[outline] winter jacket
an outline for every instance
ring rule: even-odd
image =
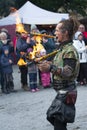
[[[16,46],[19,52],[22,52],[20,51],[25,52],[26,52],[27,48],[28,48],[28,44],[25,42],[27,41],[21,38],[20,37],[17,41],[17,45]]]
[[[49,40],[45,43],[43,43],[44,48],[46,49],[46,53],[48,54],[52,52],[53,52],[56,47],[54,41],[50,38],[47,39]],[[46,60],[52,60],[52,57],[50,57]]]
[[[12,60],[12,57],[9,55],[6,56],[4,53],[1,57],[1,63],[3,71],[3,73],[8,74],[13,72],[12,65],[12,63],[9,63],[9,60]]]
[[[79,55],[80,64],[81,63],[86,63],[87,61],[87,50],[85,46],[85,43],[82,39],[82,42],[78,40],[73,40],[73,44],[75,48],[76,48]]]
[[[17,41],[17,42],[16,46],[18,51],[21,52],[27,52],[27,50],[28,48],[33,46],[34,44],[33,40],[32,42],[31,40],[30,44],[27,44],[25,39],[21,38],[20,37]]]

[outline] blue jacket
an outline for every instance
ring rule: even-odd
[[[21,52],[27,52],[27,49],[31,47],[33,47],[34,43],[35,44],[32,40],[30,43],[31,44],[27,44],[25,39],[21,38],[20,37],[17,41],[17,45],[16,46],[18,51]]]
[[[43,43],[44,48],[46,49],[46,53],[48,54],[52,52],[56,49],[55,42],[52,40],[54,39],[48,38],[48,41],[45,43]],[[52,60],[53,58],[54,57],[50,57],[46,60]]]
[[[3,73],[8,74],[13,72],[12,65],[12,63],[9,63],[9,60],[12,60],[12,57],[9,55],[6,56],[4,53],[1,57],[1,64],[3,72]]]

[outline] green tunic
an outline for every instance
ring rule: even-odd
[[[53,78],[55,79],[53,80],[58,80],[62,81],[63,80],[72,81],[76,80],[79,70],[79,57],[77,52],[75,48],[72,44],[73,43],[70,43],[63,45],[61,49],[59,49],[59,50],[55,57],[54,56],[53,64],[58,67],[63,68],[64,66],[64,59],[72,59],[76,60],[76,65],[72,72],[73,73],[69,76],[71,77],[64,76],[60,74],[61,75],[56,75],[54,74]]]

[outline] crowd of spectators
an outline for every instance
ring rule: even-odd
[[[39,39],[35,37],[38,37],[33,35],[28,34],[24,29],[22,32],[17,32],[17,30],[14,37],[12,40],[8,32],[9,31],[4,28],[3,27],[0,31],[0,81],[1,89],[2,93],[8,94],[11,92],[15,92],[14,85],[13,77],[12,72],[13,74],[13,70],[12,66],[16,63],[19,67],[20,77],[21,84],[21,88],[26,91],[29,91],[34,92],[39,91],[39,89],[37,85],[37,75],[39,78],[39,84],[40,84],[44,87],[42,88],[46,88],[50,87],[51,82],[51,78],[52,76],[50,72],[43,73],[41,72],[40,71],[34,61],[32,64],[28,65],[26,61],[26,58],[25,53],[27,54],[33,52],[34,52],[35,47],[40,43],[42,47],[42,50],[39,50],[39,57],[42,56],[43,56],[52,52],[56,49],[56,45],[58,45],[53,38],[44,37],[40,37],[42,38],[38,40],[35,39]],[[80,69],[79,74],[77,80],[78,83],[80,83],[80,85],[86,85],[87,83],[87,68],[86,70],[87,64],[87,33],[83,24],[80,24],[80,25],[77,32],[75,34],[73,40],[73,44],[75,47],[79,55],[80,65]],[[39,31],[36,25],[31,25],[31,33],[36,33],[48,35],[48,34],[47,30],[43,30]],[[19,64],[20,59],[23,59],[25,64],[19,65],[18,62]],[[49,58],[45,60],[48,60],[49,62],[52,61],[53,57],[49,57]],[[23,53],[20,52],[25,52]],[[39,43],[38,42],[39,40]]]

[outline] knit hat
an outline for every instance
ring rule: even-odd
[[[36,28],[38,27],[34,24],[32,24],[30,28],[30,30],[38,29]]]
[[[32,34],[33,33],[40,33],[36,25],[32,24],[30,28]]]
[[[47,33],[47,31],[46,30],[42,30],[41,33],[42,34]]]
[[[75,33],[75,40],[77,40],[79,35],[83,35],[82,32],[79,31]]]

